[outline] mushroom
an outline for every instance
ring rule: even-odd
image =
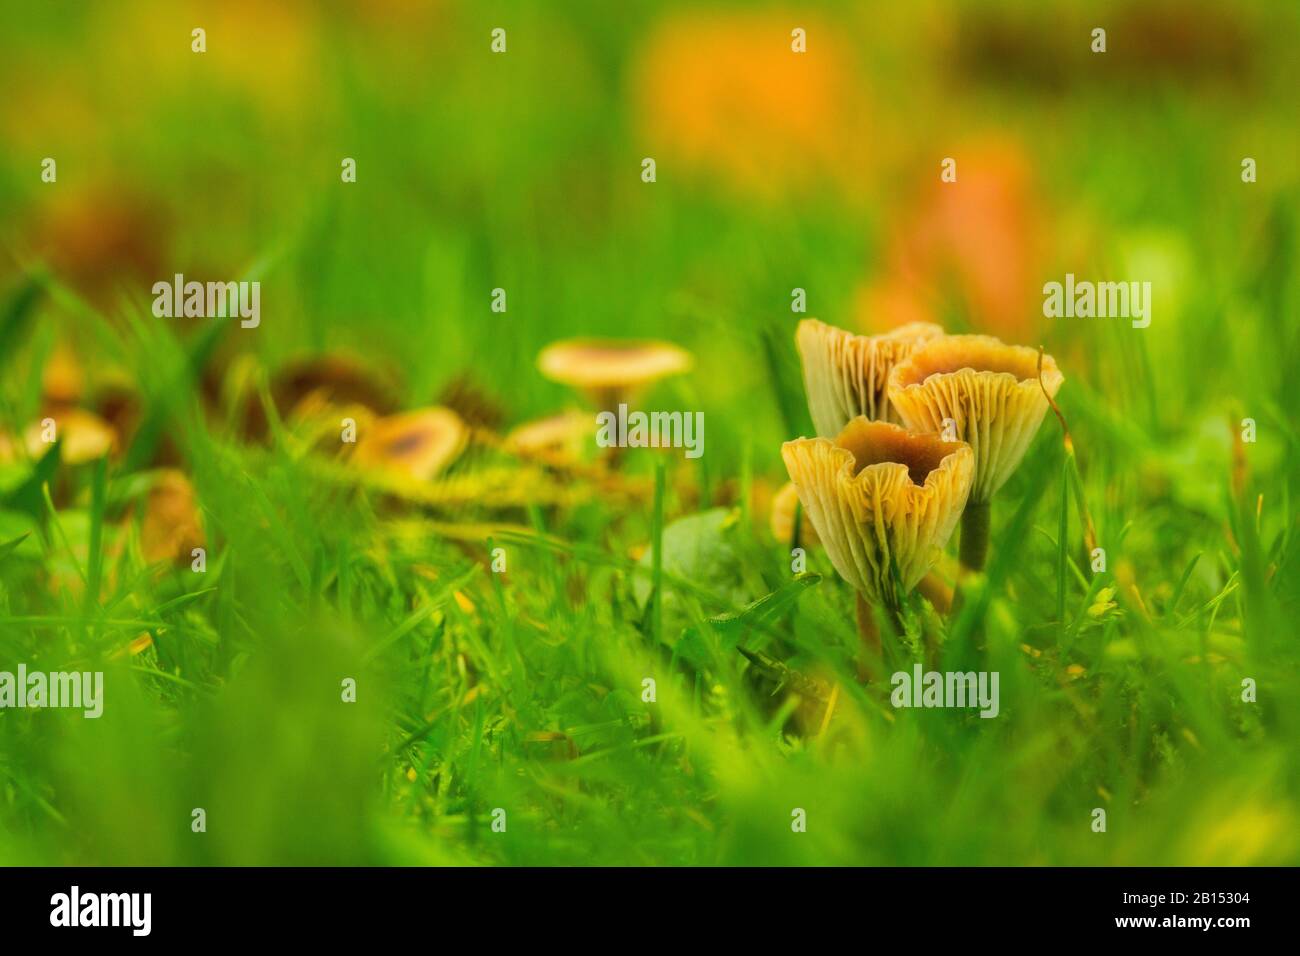
[[[430,407],[376,419],[362,434],[354,453],[354,460],[363,467],[391,473],[420,481],[430,480],[457,457],[468,439],[468,429],[455,413],[443,407]]]
[[[55,434],[61,441],[60,457],[63,462],[70,465],[77,465],[95,460],[118,449],[117,435],[111,426],[96,414],[76,407],[66,407],[50,411],[47,417],[54,422]],[[28,454],[33,458],[38,458],[48,450],[45,425],[41,422],[33,422],[24,432],[24,441]]]
[[[800,503],[797,490],[793,482],[788,482],[780,488],[771,501],[769,525],[773,538],[782,543],[791,543],[800,547],[821,545],[815,530],[810,524],[805,515],[800,523],[797,542],[795,538],[795,525],[797,509]]]
[[[927,573],[952,534],[970,491],[974,470],[974,453],[966,443],[945,441],[935,435],[912,434],[896,424],[870,421],[859,415],[834,438],[803,438],[783,444],[783,459],[802,504],[835,569],[858,592],[859,624],[865,636],[875,641],[869,606],[880,606],[895,617],[907,595]]]
[[[289,415],[300,402],[316,393],[337,405],[360,404],[382,415],[394,412],[398,406],[396,395],[395,374],[389,369],[367,363],[351,355],[342,353],[329,353],[296,360],[283,366],[271,381],[271,393],[276,406],[282,415]]]
[[[691,353],[669,343],[653,341],[574,339],[554,343],[539,353],[538,366],[543,375],[549,379],[578,389],[590,399],[599,411],[614,411],[621,402],[627,402],[642,390],[660,379],[688,371],[692,365]]]
[[[400,388],[395,371],[386,364],[368,362],[347,353],[330,352],[295,358],[282,365],[270,379],[269,389],[273,405],[283,420],[305,419],[325,408],[365,408],[375,415],[387,415],[397,411]],[[204,384],[206,396],[216,407],[227,409],[247,437],[259,440],[268,433],[267,411],[259,396],[257,383],[261,373],[259,363],[246,354],[226,364],[223,375],[218,379],[214,368]]]
[[[886,393],[888,376],[895,365],[925,343],[943,335],[942,327],[931,323],[911,323],[885,334],[874,336],[857,335],[814,319],[805,319],[797,326],[796,339],[801,357],[806,394],[814,426],[821,437],[835,437],[850,420],[861,414],[870,420],[900,422],[900,418],[890,405]]]
[[[547,463],[560,465],[573,463],[581,458],[584,447],[592,442],[591,416],[575,409],[570,409],[545,418],[524,423],[511,430],[505,437],[504,449],[520,457],[540,460]]]
[[[1007,345],[990,336],[963,335],[940,338],[925,345],[893,369],[889,383],[889,398],[907,426],[918,431],[944,432],[946,419],[953,423],[956,437],[970,444],[975,456],[975,472],[968,505],[962,519],[960,558],[963,566],[974,571],[984,567],[988,541],[990,501],[1020,463],[1047,410],[1047,395],[1055,396],[1064,379],[1051,355],[1042,355],[1041,386],[1038,371],[1039,353],[1032,348]]]
[[[140,547],[142,555],[148,563],[165,562],[181,565],[190,563],[193,549],[206,546],[206,542],[194,489],[187,477],[180,470],[166,469],[159,473],[148,493],[140,526]]]

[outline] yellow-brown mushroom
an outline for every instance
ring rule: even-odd
[[[574,339],[554,343],[539,353],[538,366],[544,377],[577,389],[590,399],[598,411],[614,411],[619,403],[630,401],[643,389],[666,377],[686,372],[693,366],[690,353],[672,344],[654,341]]]
[[[91,412],[75,407],[65,407],[50,412],[45,418],[28,426],[24,434],[24,443],[30,457],[37,458],[44,455],[52,441],[51,436],[61,442],[60,457],[65,464],[76,465],[92,461],[117,450],[118,440],[115,431],[103,419]]]
[[[915,430],[948,434],[969,443],[975,455],[975,471],[969,503],[962,519],[961,562],[966,568],[982,569],[987,551],[990,500],[1018,467],[1049,406],[1045,391],[1054,397],[1064,379],[1051,355],[1042,357],[1042,385],[1038,373],[1039,354],[1032,348],[1006,345],[992,336],[961,335],[936,339],[916,351],[891,372],[888,396],[907,426]]]
[[[523,458],[534,459],[557,465],[571,464],[581,459],[584,447],[592,444],[593,428],[591,414],[572,409],[544,418],[524,423],[511,430],[505,437],[504,449]]]
[[[455,413],[443,407],[430,407],[376,419],[360,436],[353,458],[358,465],[420,481],[430,480],[452,462],[460,453],[468,439],[468,429]]]
[[[809,409],[818,436],[833,438],[854,418],[861,415],[870,420],[901,422],[886,396],[888,376],[894,367],[919,347],[943,334],[942,328],[928,322],[911,323],[885,334],[873,336],[858,335],[813,319],[801,321],[796,333]]]
[[[140,526],[140,546],[142,555],[148,563],[167,562],[181,565],[191,563],[193,549],[206,546],[206,541],[194,489],[187,477],[180,471],[168,469],[160,472],[149,489]]]
[[[805,511],[837,572],[869,603],[896,613],[905,598],[932,566],[954,530],[970,490],[974,469],[974,455],[967,443],[942,441],[937,435],[915,435],[892,423],[872,422],[859,415],[834,438],[803,438],[783,444],[782,455]]]
[[[786,482],[772,498],[770,509],[769,527],[775,539],[784,544],[792,543],[800,547],[820,546],[820,540],[805,513],[802,517],[799,528],[797,542],[795,538],[795,525],[797,512],[800,504],[797,489],[793,482]]]

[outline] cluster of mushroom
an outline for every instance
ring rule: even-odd
[[[918,322],[879,336],[860,336],[812,319],[801,322],[796,335],[810,412],[818,437],[785,442],[782,456],[803,508],[837,572],[857,590],[861,602],[894,613],[930,570],[961,520],[960,560],[964,568],[982,569],[987,551],[990,501],[1020,463],[1063,379],[1053,359],[1035,351],[980,335],[946,335],[940,326]]]

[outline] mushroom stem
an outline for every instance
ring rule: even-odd
[[[932,571],[926,574],[917,585],[917,589],[933,606],[940,615],[946,615],[952,608],[954,596],[953,589],[936,573]]]
[[[881,648],[881,638],[878,625],[875,618],[873,609],[860,593],[856,592],[856,614],[859,633],[864,643],[868,649],[879,655]]]
[[[856,615],[858,631],[866,652],[858,666],[859,681],[866,684],[875,683],[879,678],[882,650],[881,637],[872,606],[866,601],[860,592],[855,592],[856,600]]]
[[[989,533],[990,506],[988,502],[973,502],[968,502],[962,516],[959,555],[961,565],[968,570],[978,571],[983,569],[987,556]]]
[[[875,609],[863,596],[860,592],[856,592],[856,615],[859,634],[867,652],[866,659],[859,668],[859,672],[864,682],[872,683],[882,679],[884,664],[884,656],[881,633]],[[884,605],[882,610],[895,634],[900,636],[903,632],[903,628],[897,612]]]

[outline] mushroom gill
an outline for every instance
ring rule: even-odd
[[[894,366],[923,344],[944,334],[939,326],[922,322],[908,324],[885,334],[874,336],[857,335],[812,318],[799,323],[796,339],[801,357],[806,394],[814,426],[821,437],[835,437],[854,416],[862,415],[871,420],[901,421],[886,397],[888,377]]]
[[[924,576],[951,535],[968,497],[974,469],[973,451],[963,442],[946,442],[936,436],[911,434],[893,423],[871,422],[861,415],[850,422],[833,441],[826,438],[803,438],[783,444],[782,455],[805,511],[837,572],[870,603],[895,609]],[[895,587],[895,568],[902,593]]]
[[[977,503],[989,501],[1019,465],[1049,406],[1042,388],[1054,397],[1064,379],[1051,356],[1043,356],[1043,387],[1037,382],[1038,353],[1033,348],[1006,345],[994,337],[966,335],[945,337],[926,344],[893,369],[888,395],[908,428],[918,431],[943,433],[946,419],[954,423],[956,437],[972,445],[976,461],[970,500]]]
[[[1042,355],[1041,385],[1038,372],[1039,354],[1032,348],[1007,345],[993,337],[968,335],[940,338],[923,346],[896,367],[890,375],[889,396],[907,426],[915,430],[947,433],[946,424],[952,422],[952,434],[971,445],[976,463],[969,504],[962,518],[961,560],[964,567],[982,569],[987,551],[990,500],[1020,464],[1048,408],[1048,394],[1054,397],[1064,380],[1052,356]]]

